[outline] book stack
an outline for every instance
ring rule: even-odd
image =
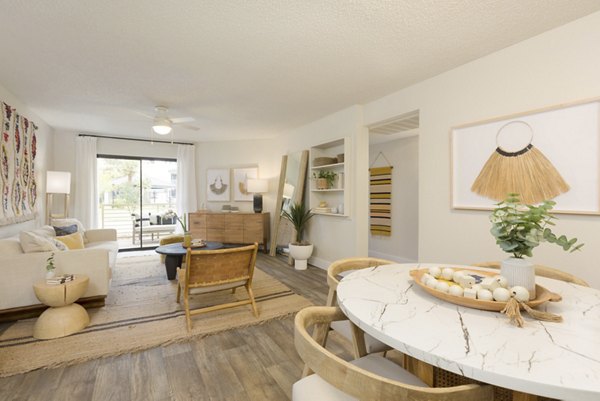
[[[63,284],[74,280],[74,275],[72,274],[62,274],[64,275],[57,276],[50,278],[46,279],[46,283],[49,284]]]

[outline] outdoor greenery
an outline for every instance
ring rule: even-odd
[[[313,178],[318,179],[322,178],[327,180],[327,185],[330,189],[332,187],[336,176],[337,176],[337,173],[333,171],[327,170],[320,170],[317,172],[313,172]]]
[[[181,219],[179,216],[180,215],[175,214],[175,216],[177,220],[180,224],[185,233],[189,232],[188,231],[187,226],[187,215],[184,213]]]
[[[566,251],[572,252],[580,249],[584,244],[577,244],[577,238],[568,239],[564,234],[558,237],[554,234],[549,226],[553,226],[556,218],[550,213],[556,202],[546,200],[537,206],[521,204],[518,194],[509,194],[505,200],[497,204],[490,217],[492,224],[491,233],[496,238],[496,242],[504,252],[510,253],[516,258],[531,257],[533,248],[537,247],[542,242],[547,242],[559,245]]]
[[[293,245],[308,245],[308,243],[303,240],[303,233],[306,227],[307,223],[314,215],[311,209],[307,209],[303,203],[296,203],[290,206],[289,212],[283,209],[281,216],[290,221],[294,227],[296,231],[297,235],[297,240]]]
[[[139,161],[135,160],[119,159],[101,159],[104,164],[104,168],[98,170],[101,172],[99,179],[99,192],[101,195],[107,192],[115,194],[112,201],[113,206],[126,209],[131,213],[138,213],[140,200],[139,175]],[[150,188],[151,184],[149,179],[143,179],[142,186],[144,191]],[[104,200],[100,199],[100,204]]]

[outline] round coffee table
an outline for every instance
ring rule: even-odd
[[[165,266],[168,280],[174,280],[176,277],[176,271],[177,267],[181,267],[183,258],[186,254],[187,248],[183,247],[183,243],[177,243],[160,246],[155,249],[157,253],[165,255]],[[192,250],[209,250],[220,249],[224,247],[223,243],[217,242],[206,241],[206,247],[192,248]]]
[[[76,275],[72,281],[62,284],[48,284],[44,281],[36,282],[33,286],[36,297],[44,304],[50,307],[40,315],[34,326],[34,330],[33,337],[40,339],[50,339],[62,337],[75,333],[88,326],[89,322],[89,316],[86,310],[81,306],[75,303],[83,295],[87,289],[89,281],[88,277],[84,275]]]

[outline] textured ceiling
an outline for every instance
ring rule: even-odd
[[[198,131],[175,127],[175,138],[198,141],[269,137],[349,106],[367,102],[600,9],[600,0],[557,1],[541,0],[397,0],[393,1],[307,0],[203,0],[168,1],[162,0],[0,0],[0,83],[54,127],[125,136],[149,136],[151,122],[138,113],[152,114],[155,104],[170,106],[172,117],[194,116]]]

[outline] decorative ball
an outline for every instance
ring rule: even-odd
[[[463,293],[464,291],[462,287],[458,285],[451,285],[448,291],[450,295],[459,296],[463,296]]]
[[[476,299],[477,296],[477,292],[474,290],[470,288],[465,288],[463,294],[463,295],[465,298]]]
[[[480,285],[482,284],[474,284],[470,287],[476,291],[478,291],[484,288]]]
[[[515,298],[516,300],[521,302],[525,302],[529,301],[529,296],[530,296],[529,292],[525,287],[519,286],[515,286],[510,289],[511,296]]]
[[[436,266],[437,267],[430,267],[429,270],[429,274],[435,278],[437,279],[438,278],[441,276],[441,270],[440,268]]]
[[[426,283],[430,278],[434,278],[434,277],[427,273],[424,273],[421,277],[421,281],[422,283]]]
[[[464,288],[470,288],[474,285],[476,281],[475,278],[469,275],[463,275],[460,279],[460,280],[459,284]]]
[[[441,273],[442,278],[449,281],[452,281],[454,272],[455,271],[451,268],[444,268]]]
[[[495,277],[487,277],[483,279],[481,283],[481,287],[490,291],[493,292],[496,288],[500,287],[500,285]]]
[[[493,299],[499,302],[506,302],[510,299],[511,295],[510,291],[508,289],[501,287],[497,287],[493,292]]]
[[[443,281],[438,281],[435,287],[435,289],[446,293],[449,291],[449,284]]]
[[[466,274],[462,271],[455,271],[453,274],[453,281],[457,283],[460,283],[460,279]]]
[[[438,282],[438,280],[434,278],[429,278],[425,284],[425,285],[430,288],[435,288]]]
[[[508,288],[508,281],[506,277],[499,275],[495,275],[494,278],[502,288]]]
[[[493,297],[492,292],[486,289],[481,289],[477,291],[477,298],[481,300],[489,301],[493,300]]]

